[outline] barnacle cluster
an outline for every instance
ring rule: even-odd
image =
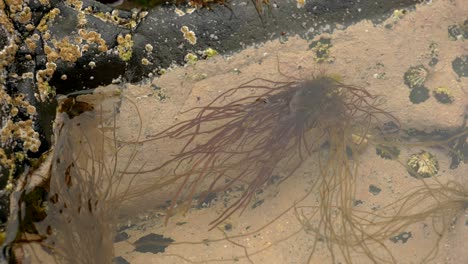
[[[318,41],[312,42],[310,46],[312,51],[313,51],[313,59],[317,62],[321,63],[322,62],[333,62],[335,58],[331,55],[331,46],[332,48],[331,40],[327,38],[320,38]]]
[[[24,100],[24,96],[19,95],[12,99],[3,89],[0,92],[0,104],[1,108],[0,113],[4,114],[6,118],[2,118],[1,122],[0,133],[0,171],[3,172],[7,171],[8,179],[6,190],[11,190],[13,186],[13,181],[14,173],[16,173],[16,162],[20,163],[24,161],[28,152],[37,152],[41,144],[39,137],[39,133],[34,130],[34,125],[32,119],[36,114],[36,108]],[[20,112],[24,115],[29,116],[29,119],[23,120],[15,118]]]
[[[55,8],[45,15],[44,16],[39,23],[40,24],[36,27],[40,32],[44,32],[43,33],[49,29],[48,24],[54,20],[60,13],[60,10],[57,8]]]
[[[199,59],[199,55],[201,59],[208,59],[213,57],[217,55],[218,53],[215,49],[209,48],[208,48],[203,51],[198,51],[197,54],[190,52],[185,55],[184,60],[187,63],[191,65],[196,64],[196,63]]]
[[[197,38],[194,31],[190,30],[187,26],[182,26],[180,30],[183,34],[184,39],[188,41],[190,44],[195,45],[197,42]]]
[[[203,58],[204,58],[208,59],[213,57],[217,55],[218,55],[218,53],[215,49],[211,48],[209,48],[205,49],[202,53]]]
[[[16,172],[16,164],[24,162],[28,157],[27,152],[33,153],[38,151],[41,144],[38,133],[35,130],[33,119],[37,116],[36,109],[30,102],[24,93],[10,94],[6,86],[6,71],[8,66],[15,60],[15,56],[18,50],[17,37],[12,21],[24,24],[29,23],[31,13],[29,7],[25,5],[23,1],[9,1],[6,8],[5,4],[2,0],[0,3],[0,33],[6,40],[0,50],[0,151],[0,173],[4,175],[8,176],[6,189],[11,190],[13,186],[13,177]],[[14,76],[18,79],[32,79],[32,72],[26,72],[19,76],[16,74],[10,74],[10,77]],[[4,11],[8,9],[9,13]]]
[[[117,48],[119,56],[123,61],[128,61],[131,59],[133,52],[133,47],[134,43],[130,34],[126,34],[125,36],[120,35],[117,37],[117,41],[118,45]]]
[[[41,143],[39,139],[39,135],[35,130],[34,132],[33,123],[31,119],[25,121],[13,122],[12,120],[8,120],[4,126],[2,127],[1,132],[0,139],[5,143],[17,140],[21,141],[23,146],[24,151],[28,151],[37,152]]]
[[[44,102],[46,101],[56,94],[55,89],[55,88],[50,85],[49,86],[49,81],[52,77],[55,72],[57,65],[53,62],[47,62],[46,65],[46,69],[40,70],[37,71],[36,76],[37,84],[38,88],[38,92],[37,96],[40,101]]]
[[[196,54],[192,53],[187,53],[185,57],[184,58],[185,62],[187,62],[187,63],[192,65],[196,63],[198,60],[198,56]]]
[[[411,155],[407,162],[408,171],[413,177],[420,178],[428,178],[433,176],[438,173],[439,167],[438,161],[434,155],[426,151],[423,150],[418,153]]]
[[[80,29],[78,32],[81,39],[79,37],[77,40],[78,43],[81,43],[81,41],[87,42],[87,44],[83,45],[81,49],[82,49],[83,52],[88,50],[89,49],[89,45],[95,43],[99,46],[97,47],[100,52],[105,52],[109,49],[105,41],[101,36],[101,34],[95,31],[91,31],[84,29]]]

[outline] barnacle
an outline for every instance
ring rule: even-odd
[[[439,167],[438,161],[434,155],[430,153],[423,150],[416,154],[411,155],[407,162],[408,171],[413,177],[420,178],[428,178],[433,176],[438,173]]]
[[[56,8],[55,8],[50,11],[50,12],[43,16],[39,24],[36,28],[41,32],[44,32],[48,30],[48,24],[56,18],[56,16],[60,14],[60,9]]]
[[[397,21],[403,18],[407,12],[406,10],[402,9],[395,9],[392,14],[392,19],[395,21]]]
[[[414,67],[410,67],[408,71],[405,72],[404,77],[404,82],[409,88],[422,87],[424,84],[428,76],[428,71],[423,65],[419,65]]]
[[[146,58],[142,58],[141,60],[141,64],[147,66],[147,65],[151,65],[152,63]]]

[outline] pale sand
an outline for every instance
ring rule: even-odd
[[[151,84],[127,85],[122,93],[135,102],[142,114],[143,137],[152,135],[178,121],[180,111],[207,104],[223,91],[255,78],[262,78],[279,81],[294,78],[309,78],[313,72],[321,71],[341,75],[345,83],[361,86],[383,98],[383,108],[399,119],[403,128],[416,128],[430,132],[435,128],[454,129],[461,126],[468,102],[467,78],[460,78],[453,72],[451,63],[456,56],[467,54],[468,48],[464,40],[453,41],[448,39],[447,26],[463,22],[468,12],[468,6],[463,4],[464,0],[446,1],[439,0],[424,4],[395,22],[390,17],[384,24],[374,25],[368,21],[363,21],[344,30],[318,36],[314,40],[324,37],[332,38],[331,54],[335,59],[333,63],[316,64],[309,46],[310,42],[296,37],[289,38],[288,42],[272,41],[255,48],[248,48],[227,58],[218,56],[191,66],[176,68],[159,78],[152,80]],[[261,231],[228,240],[220,230],[208,231],[208,225],[223,209],[222,196],[210,208],[189,210],[187,214],[177,214],[171,218],[168,225],[164,226],[164,211],[156,209],[172,196],[174,189],[168,189],[137,200],[137,206],[124,207],[121,213],[126,221],[136,225],[125,231],[130,235],[129,240],[115,244],[116,256],[121,256],[131,263],[189,263],[189,259],[195,263],[306,263],[315,236],[303,230],[292,210]],[[360,162],[356,198],[365,201],[361,208],[368,210],[376,206],[383,206],[397,199],[416,186],[421,186],[421,182],[410,176],[404,167],[396,161],[384,160],[375,154],[375,147],[371,146],[362,154]],[[232,224],[232,230],[225,233],[230,236],[251,232],[270,222],[304,196],[314,180],[319,177],[316,161],[310,159],[289,179],[279,186],[271,186],[256,198],[265,202],[253,210],[249,206],[242,215],[235,214],[226,222]],[[431,219],[426,219],[403,230],[413,234],[406,244],[385,241],[399,263],[419,263],[435,243],[437,235],[431,228]],[[433,96],[421,104],[412,104],[408,97],[411,90],[403,83],[403,76],[408,67],[424,64],[431,71],[425,85],[430,90],[440,86],[450,86],[456,101],[449,105],[439,104]],[[437,257],[430,263],[468,263],[468,252],[464,248],[468,234],[464,214],[460,212],[458,219],[441,240]],[[148,167],[165,159],[181,145],[176,142],[149,142],[141,145],[135,167],[147,161]],[[150,233],[161,234],[178,242],[196,242],[170,245],[163,254],[138,253],[130,243]],[[450,161],[446,151],[427,149],[438,157],[440,169],[437,179],[443,182],[454,180],[466,186],[468,182],[466,164],[461,164],[456,170],[449,170]],[[130,139],[135,132],[136,117],[133,111],[124,111],[132,106],[124,101],[121,113],[118,117],[120,138]],[[320,241],[311,263],[331,263],[329,252]],[[438,44],[439,63],[434,67],[428,67],[431,41]],[[402,147],[399,161],[405,162],[411,154],[419,152],[421,148]],[[162,101],[155,96],[152,84],[161,87],[168,98]],[[138,183],[146,184],[163,172],[144,174]],[[317,196],[314,192],[304,200],[300,205],[316,205]],[[368,190],[370,184],[380,187],[382,191],[374,197]],[[370,261],[355,255],[355,263],[366,263]],[[205,239],[222,239],[218,242],[202,243]],[[385,72],[385,77],[381,80],[373,75]],[[385,23],[394,23],[392,29],[385,29]],[[239,193],[230,193],[231,201]]]

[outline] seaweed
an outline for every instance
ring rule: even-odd
[[[373,238],[382,241],[395,236],[402,232],[413,224],[428,221],[431,225],[432,230],[437,234],[437,238],[434,244],[421,259],[421,263],[428,263],[437,255],[441,240],[448,231],[449,227],[453,225],[459,215],[465,211],[468,200],[468,191],[465,185],[459,182],[451,181],[444,183],[439,182],[431,183],[422,180],[422,185],[407,193],[407,194],[382,208],[378,213],[364,213],[368,216],[363,216],[362,212],[356,212],[359,217],[361,222],[366,219],[369,231]]]
[[[122,203],[128,199],[126,196],[133,187],[132,183],[138,175],[133,175],[129,179],[121,172],[135,165],[134,160],[137,154],[136,146],[121,144],[118,141],[116,112],[119,102],[128,98],[120,98],[114,94],[105,101],[96,104],[86,103],[87,111],[73,111],[73,115],[66,111],[58,110],[55,128],[55,142],[51,160],[49,165],[48,175],[44,175],[48,180],[47,205],[45,211],[46,217],[40,222],[34,223],[38,233],[42,238],[41,245],[53,254],[56,262],[65,263],[111,263],[114,255],[113,242],[116,230],[117,216],[114,211],[121,207]],[[141,123],[140,113],[134,104],[129,99],[130,105],[134,106],[135,116],[139,117],[136,122]],[[133,136],[136,141],[141,137],[141,125]],[[65,99],[65,104],[70,100]]]
[[[332,77],[321,74],[308,80],[276,81],[258,78],[226,91],[221,94],[206,106],[194,108],[182,113],[195,113],[195,117],[180,122],[140,143],[155,140],[180,141],[185,142],[182,150],[159,166],[138,173],[159,171],[164,168],[169,169],[174,178],[181,179],[177,190],[174,194],[169,205],[166,223],[176,207],[182,206],[188,211],[192,200],[198,192],[202,192],[201,201],[209,193],[222,191],[236,184],[245,183],[246,187],[241,197],[228,206],[226,210],[210,223],[212,229],[236,212],[245,210],[256,192],[268,184],[280,169],[285,174],[281,181],[287,180],[313,153],[323,152],[324,146],[328,144],[328,157],[323,165],[331,170],[336,167],[349,171],[348,162],[349,149],[357,157],[360,150],[365,146],[375,122],[381,119],[390,119],[398,123],[394,117],[379,107],[378,98],[363,88],[345,84]],[[335,171],[325,172],[327,168],[321,168],[323,178],[338,181],[346,175],[332,175]],[[149,186],[144,192],[149,192],[154,186]]]

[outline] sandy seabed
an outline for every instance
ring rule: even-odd
[[[342,76],[345,83],[362,87],[383,98],[383,108],[393,114],[404,128],[413,128],[429,132],[437,128],[453,130],[462,126],[468,103],[468,78],[458,77],[452,68],[452,62],[456,57],[468,54],[466,40],[450,40],[447,30],[449,26],[463,23],[468,13],[468,7],[463,0],[438,0],[421,5],[397,19],[393,16],[383,23],[375,25],[369,21],[363,21],[345,29],[317,36],[314,40],[324,37],[331,39],[332,46],[330,55],[335,59],[332,63],[315,63],[310,41],[291,36],[286,42],[277,40],[224,57],[218,56],[189,66],[172,69],[168,73],[145,84],[127,86],[122,93],[134,101],[142,114],[143,137],[153,135],[178,120],[181,111],[207,104],[225,90],[255,78],[263,78],[278,81],[294,78],[307,79],[315,72],[321,71]],[[206,208],[189,210],[186,214],[179,213],[170,218],[168,225],[164,225],[164,211],[156,209],[172,196],[172,188],[138,201],[138,210],[122,210],[121,214],[127,217],[129,227],[124,230],[130,238],[114,244],[115,255],[123,257],[131,264],[146,263],[307,263],[312,245],[316,238],[313,233],[305,231],[290,206],[304,197],[319,174],[315,160],[305,162],[295,175],[278,186],[269,186],[251,202],[263,200],[262,204],[253,209],[249,206],[241,215],[235,214],[218,228],[209,231],[208,223],[225,209],[222,195]],[[421,181],[410,176],[404,166],[396,161],[383,159],[376,154],[375,146],[369,146],[361,155],[355,200],[362,200],[361,209],[376,210],[397,199],[412,189],[421,185]],[[389,240],[384,242],[399,263],[420,263],[436,243],[439,236],[431,227],[431,219],[425,219],[400,231],[411,233],[409,240],[393,242]],[[460,213],[438,244],[438,255],[429,263],[468,263],[466,214]],[[455,101],[451,104],[441,104],[432,96],[425,102],[414,104],[409,99],[410,90],[403,80],[404,73],[411,67],[423,64],[430,71],[425,86],[431,91],[440,86],[450,87]],[[440,170],[436,177],[439,182],[455,181],[468,186],[467,167],[464,163],[454,170],[449,169],[450,158],[445,150],[428,149],[439,161]],[[176,240],[166,248],[164,253],[141,253],[136,251],[133,242],[152,232]],[[157,162],[176,149],[173,143],[149,143],[139,149],[138,162]],[[135,115],[121,111],[119,132],[123,138],[134,133]],[[310,263],[333,263],[325,244],[319,243]],[[402,147],[399,160],[405,162],[411,154],[418,153],[422,148]],[[434,67],[428,66],[431,56],[431,43],[436,43],[439,62]],[[316,204],[318,195],[313,192],[298,205]],[[356,253],[355,263],[369,263],[368,259]],[[155,87],[160,88],[166,99],[160,100],[155,91]],[[379,194],[369,192],[370,185],[380,188]],[[142,180],[156,176],[150,173]],[[224,228],[226,224],[232,226],[227,232]]]

